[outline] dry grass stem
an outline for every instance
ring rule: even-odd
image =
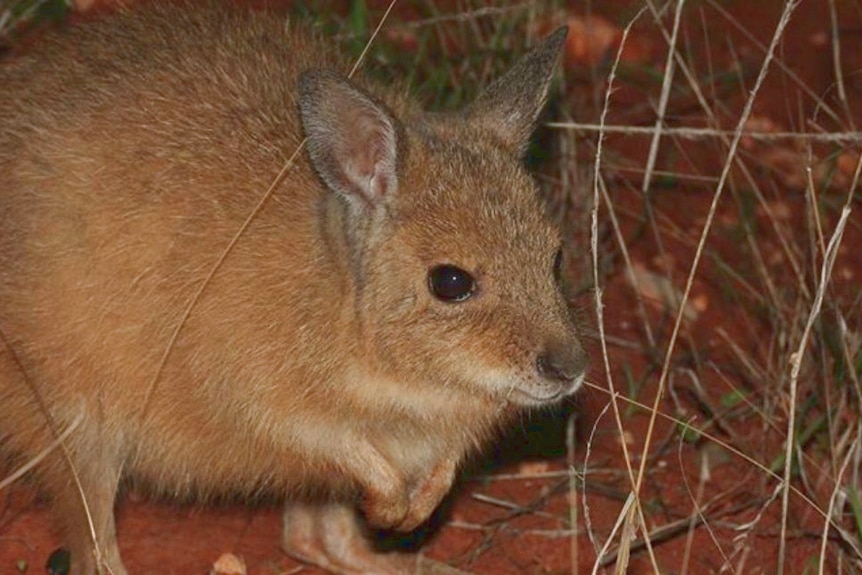
[[[832,270],[851,210],[849,206],[844,206],[839,221],[826,249],[818,287],[812,307],[796,352],[791,357],[789,414],[788,419],[785,458],[782,506],[781,534],[779,556],[779,575],[784,572],[787,519],[789,508],[790,484],[794,449],[796,445],[796,416],[798,389],[798,381],[802,363],[814,323],[819,316],[826,290],[831,278]]]
[[[788,1],[785,7],[757,79],[739,119],[738,125],[714,195],[688,277],[666,353],[645,437],[641,460],[635,486],[635,493],[639,493],[646,473],[646,467],[660,403],[666,383],[676,342],[684,316],[684,307],[689,298],[693,283],[722,193],[735,157],[737,148],[742,137],[741,131],[750,116],[754,100],[765,78],[776,47],[798,2]]]
[[[835,511],[835,505],[839,495],[843,492],[842,483],[841,481],[854,455],[854,451],[851,448],[845,455],[835,479],[835,485],[830,496],[827,511],[827,516],[829,520],[824,521],[818,564],[818,575],[824,575],[826,563],[828,535],[831,527],[831,520]],[[862,437],[862,427],[857,426],[856,431],[856,438],[854,443],[858,443]]]
[[[624,438],[624,428],[617,401],[617,394],[614,387],[605,335],[602,307],[601,285],[598,261],[598,231],[599,179],[601,172],[603,134],[600,130],[596,150],[594,172],[593,207],[591,222],[591,250],[593,261],[593,271],[595,290],[595,304],[605,373],[611,394],[611,400],[616,424],[621,438]],[[629,34],[633,25],[645,11],[642,7],[623,30],[616,56],[608,77],[608,83],[600,123],[604,124],[609,108],[615,75]],[[621,442],[625,461],[631,484],[635,485],[631,460],[625,441]],[[629,514],[631,499],[627,499],[626,504],[621,512],[620,519]],[[655,570],[659,571],[652,548],[648,545],[649,554]],[[640,516],[641,521],[645,526],[642,513],[636,503],[635,508]],[[624,569],[627,565],[626,556],[619,564]],[[603,553],[614,536],[611,535],[603,548]],[[595,568],[602,557],[599,553]],[[631,525],[631,521],[627,520],[625,526]],[[636,488],[633,493],[638,493]]]
[[[765,142],[773,142],[785,140],[791,140],[807,142],[828,143],[842,144],[859,142],[862,138],[862,132],[857,131],[843,132],[787,132],[783,131],[769,132],[761,132],[744,129],[741,133],[742,137]],[[655,127],[623,125],[610,125],[602,126],[598,124],[571,122],[548,122],[548,127],[573,130],[577,132],[594,133],[602,131],[611,134],[638,135],[651,135],[655,133]],[[702,140],[710,138],[731,138],[737,132],[712,128],[678,127],[672,127],[664,126],[661,131],[661,135],[688,140]]]

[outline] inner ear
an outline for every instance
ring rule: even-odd
[[[316,70],[303,73],[299,79],[299,104],[303,127],[307,138],[307,146],[312,164],[322,179],[331,189],[352,201],[358,200],[375,206],[397,192],[398,123],[384,107],[363,91],[341,76],[329,71]]]

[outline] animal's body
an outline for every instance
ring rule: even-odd
[[[553,271],[560,236],[547,220],[520,158],[544,99],[563,36],[560,32],[535,49],[464,112],[426,116],[401,90],[345,78],[349,63],[277,15],[220,6],[170,6],[156,3],[39,39],[31,50],[0,65],[0,332],[0,449],[22,461],[36,456],[70,428],[63,444],[35,468],[34,477],[52,498],[72,557],[72,575],[124,571],[115,542],[113,511],[118,485],[130,478],[168,495],[252,494],[265,491],[287,496],[285,547],[304,559],[342,573],[398,573],[408,568],[400,558],[377,557],[364,546],[352,512],[356,507],[372,526],[409,530],[426,519],[449,488],[458,464],[522,409],[552,403],[574,391],[582,379],[585,360]],[[289,158],[307,136],[306,146],[233,246],[184,319],[189,303]]]

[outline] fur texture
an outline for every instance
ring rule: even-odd
[[[78,418],[64,453],[56,449],[33,473],[53,498],[72,553],[74,575],[123,570],[114,540],[113,509],[118,483],[128,477],[171,495],[253,494],[262,490],[301,499],[317,493],[338,505],[360,507],[371,525],[409,530],[428,516],[450,485],[456,465],[519,408],[550,403],[575,390],[583,374],[585,359],[551,270],[560,237],[544,217],[536,189],[518,160],[544,100],[561,38],[547,40],[464,113],[425,116],[401,91],[345,77],[346,62],[312,37],[273,14],[220,6],[179,6],[156,3],[42,38],[30,52],[0,65],[0,329],[9,343],[0,348],[0,448],[24,458],[36,455]],[[162,357],[190,299],[284,164],[306,135],[309,144],[202,293],[152,388]],[[474,277],[476,292],[460,304],[440,301],[429,288],[429,270],[440,264],[454,264]],[[325,567],[352,573],[348,559]],[[91,530],[84,512],[83,494],[94,522]]]

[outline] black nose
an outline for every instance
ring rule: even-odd
[[[558,382],[570,382],[581,376],[587,368],[587,355],[579,345],[571,345],[564,348],[550,347],[538,356],[536,362],[536,368],[539,374],[545,379]]]

